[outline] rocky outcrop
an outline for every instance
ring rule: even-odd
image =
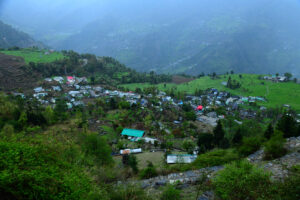
[[[184,185],[193,185],[197,183],[201,177],[206,176],[209,178],[219,171],[225,167],[222,166],[216,166],[214,167],[210,167],[197,170],[190,171],[179,173],[173,173],[166,176],[160,176],[144,180],[131,182],[131,184],[140,184],[143,189],[150,188],[158,188],[162,186],[164,186],[168,184],[178,184],[183,186],[184,188]],[[123,184],[120,181],[119,184]]]

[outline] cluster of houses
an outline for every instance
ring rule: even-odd
[[[284,82],[288,81],[288,78],[284,76],[278,76],[272,75],[274,76],[264,76],[263,79],[266,80],[276,82]]]
[[[160,142],[156,139],[145,137],[144,138],[145,132],[146,131],[131,129],[124,129],[121,134],[124,137],[132,141],[136,141],[143,140],[147,143],[153,144],[156,142]],[[196,152],[194,155],[186,154],[171,154],[167,155],[166,162],[169,164],[177,164],[181,163],[185,164],[194,162],[196,160],[197,156]],[[139,149],[126,149],[120,150],[120,155],[125,155],[142,153],[142,148],[137,148]]]
[[[55,105],[57,98],[63,96],[67,102],[68,108],[70,109],[77,106],[84,106],[85,104],[83,100],[91,98],[97,98],[105,96],[110,98],[117,97],[123,98],[131,104],[136,104],[140,103],[143,106],[147,106],[148,100],[144,98],[141,98],[141,95],[130,92],[113,91],[107,90],[99,86],[92,86],[88,85],[88,81],[86,77],[65,76],[67,77],[56,76],[58,77],[48,78],[44,79],[44,86],[40,86],[33,89],[33,97],[40,101],[44,105]],[[25,97],[25,95],[20,93],[15,93],[15,96],[20,96]]]

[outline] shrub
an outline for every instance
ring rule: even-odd
[[[176,189],[173,185],[168,185],[164,190],[162,194],[160,199],[163,200],[179,200],[182,198],[180,197],[181,191]]]
[[[147,200],[151,200],[151,199],[145,192],[145,191],[138,187],[131,185],[127,186],[120,186],[116,188],[114,188],[109,192],[111,200]]]
[[[261,146],[262,143],[262,139],[259,137],[247,137],[249,138],[244,138],[242,144],[238,149],[239,152],[241,156],[247,156],[259,150]]]
[[[199,148],[202,149],[202,152],[206,152],[207,150],[211,150],[213,148],[213,144],[214,138],[212,134],[208,133],[204,133],[199,135],[197,143]]]
[[[185,152],[186,150],[189,154],[193,154],[193,152],[195,148],[196,144],[191,140],[186,140],[188,139],[184,140],[182,146],[184,150],[185,148]]]
[[[290,175],[284,182],[280,182],[279,185],[278,189],[281,199],[288,200],[299,200],[300,198],[300,165],[299,165],[292,167]]]
[[[82,169],[68,163],[57,153],[55,148],[50,148],[46,146],[38,145],[34,146],[25,143],[7,142],[0,142],[0,193],[1,199],[58,199],[88,199],[89,194],[103,200],[106,195],[107,194],[94,192],[90,181],[85,174]],[[97,195],[102,195],[102,197]]]
[[[270,174],[265,173],[263,169],[258,168],[251,164],[247,161],[238,161],[240,162],[235,162],[226,166],[224,170],[220,172],[213,181],[213,186],[214,184],[216,194],[223,200],[237,200],[246,199],[251,200],[262,199],[266,199],[266,197],[271,196],[270,193],[271,189],[269,185],[271,184],[270,178]]]
[[[95,134],[91,134],[93,135],[85,135],[83,138],[84,145],[83,146],[84,150],[87,155],[91,155],[95,156],[97,162],[101,165],[109,165],[113,164],[113,160],[111,154],[111,149],[106,140],[105,137],[101,137]]]
[[[194,113],[196,112],[186,112],[185,115],[186,120],[193,121],[195,121],[197,118],[196,114]]]
[[[287,150],[284,148],[285,140],[283,137],[283,133],[279,132],[276,132],[274,136],[263,146],[265,146],[264,150],[265,156],[264,154],[264,159],[269,160],[275,159],[281,157],[287,153]]]
[[[234,150],[230,149],[226,150],[214,150],[210,152],[208,152],[204,154],[199,155],[198,157],[193,164],[195,166],[198,168],[202,168],[206,167],[217,166],[225,164],[239,159],[239,155]]]
[[[148,164],[147,168],[146,168],[139,172],[141,173],[139,175],[141,179],[146,179],[154,177],[158,175],[157,171],[155,167],[152,163],[153,162],[149,162],[148,160]]]

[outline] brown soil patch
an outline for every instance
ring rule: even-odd
[[[189,82],[195,79],[193,78],[187,77],[176,75],[172,77],[172,82],[176,84],[180,84]]]
[[[27,89],[32,88],[36,85],[37,81],[40,77],[39,74],[31,72],[26,69],[24,59],[20,57],[5,55],[0,53],[0,90],[7,91],[15,91],[18,89],[26,90]]]

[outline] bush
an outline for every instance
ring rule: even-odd
[[[264,150],[265,156],[264,154],[264,159],[269,160],[275,159],[281,157],[287,153],[287,150],[284,148],[285,140],[283,137],[283,133],[279,132],[276,132],[274,136],[263,146],[265,146]]]
[[[106,194],[99,192],[94,192],[92,188],[91,182],[87,177],[82,169],[68,163],[64,161],[64,158],[60,156],[55,148],[50,148],[46,146],[38,145],[34,146],[25,143],[7,142],[0,142],[0,193],[1,199],[52,199],[88,199],[90,194],[91,195],[104,200]]]
[[[299,200],[300,198],[300,165],[299,165],[292,167],[290,176],[283,182],[280,182],[279,185],[278,189],[281,199],[288,200]]]
[[[113,160],[111,154],[111,149],[106,140],[105,137],[101,137],[95,134],[91,134],[93,135],[85,135],[83,138],[84,145],[83,146],[84,150],[87,155],[90,155],[95,156],[97,162],[101,165],[109,165],[113,164]]]
[[[264,199],[268,199],[269,195],[270,197],[271,189],[269,185],[271,184],[270,178],[270,174],[265,173],[263,169],[258,168],[254,166],[247,161],[238,161],[240,162],[235,162],[226,166],[224,170],[219,173],[213,181],[213,185],[216,193],[221,199],[226,200],[238,200],[245,199],[249,200]]]
[[[218,166],[234,161],[239,159],[239,155],[234,150],[230,149],[226,150],[214,150],[210,152],[203,154],[199,155],[198,157],[193,164],[195,166],[198,168],[202,168],[214,166]]]
[[[249,138],[244,138],[242,144],[238,149],[239,152],[241,156],[248,156],[253,153],[259,150],[261,146],[262,142],[262,139],[259,137],[247,137]]]
[[[147,168],[146,168],[139,172],[141,173],[139,175],[141,179],[146,179],[154,177],[158,175],[157,171],[155,167],[152,163],[148,161],[148,165]]]
[[[151,200],[151,199],[145,192],[145,191],[138,187],[131,185],[127,186],[122,186],[115,188],[114,188],[109,192],[110,196],[110,200]]]
[[[162,194],[160,199],[163,200],[179,200],[182,198],[180,197],[181,191],[176,189],[173,185],[168,185],[164,190]]]

